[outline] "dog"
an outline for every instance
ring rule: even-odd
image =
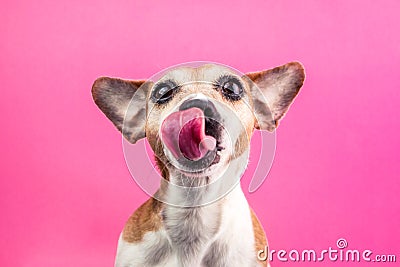
[[[242,75],[228,67],[217,64],[201,64],[197,66],[182,66],[169,70],[157,81],[131,80],[103,77],[97,79],[92,86],[92,95],[96,104],[131,144],[146,137],[152,149],[163,181],[157,193],[138,208],[128,220],[119,238],[115,266],[119,267],[170,266],[176,267],[269,266],[268,260],[260,260],[256,253],[267,246],[267,240],[261,224],[248,204],[238,181],[244,172],[248,163],[251,136],[254,130],[274,131],[303,85],[305,74],[302,63],[293,62],[271,69]]]

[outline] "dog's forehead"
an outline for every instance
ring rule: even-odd
[[[220,77],[226,75],[230,75],[240,77],[241,75],[237,72],[227,67],[219,65],[213,64],[207,64],[197,67],[189,67],[185,66],[176,68],[169,71],[163,76],[158,80],[161,82],[167,80],[172,80],[179,85],[187,83],[198,82],[205,82],[210,83],[216,81]]]

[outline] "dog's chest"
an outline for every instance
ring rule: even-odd
[[[166,212],[166,221],[162,228],[155,232],[150,232],[146,233],[142,241],[138,243],[129,243],[120,238],[117,255],[116,264],[117,267],[151,266],[172,266],[176,267],[183,266],[191,266],[195,267],[200,266],[256,266],[255,259],[253,231],[249,208],[244,198],[236,197],[224,204],[222,213],[214,213],[213,209],[204,209],[200,211],[190,211],[195,213],[189,215],[187,210],[172,209]]]
[[[138,243],[129,243],[120,238],[118,248],[116,262],[116,267],[162,267],[207,267],[211,266],[215,267],[224,266],[238,267],[247,266],[258,266],[255,259],[254,246],[250,227],[246,227],[238,229],[237,225],[232,225],[230,231],[223,234],[214,239],[209,241],[199,250],[190,243],[180,246],[173,247],[168,240],[167,234],[164,228],[156,232],[150,232],[145,234],[142,242]]]

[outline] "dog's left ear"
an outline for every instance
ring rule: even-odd
[[[303,84],[305,77],[305,73],[302,64],[296,62],[292,62],[272,69],[259,72],[249,73],[245,75],[254,83],[250,82],[251,92],[254,107],[254,111],[257,119],[255,123],[255,128],[263,130],[273,131],[277,126],[279,121],[285,114]]]
[[[147,90],[150,84],[140,80],[132,80],[132,81],[106,77],[101,77],[95,81],[92,87],[92,95],[95,102],[102,111],[111,121],[129,142],[134,143],[140,139],[145,137],[146,111],[146,104]]]

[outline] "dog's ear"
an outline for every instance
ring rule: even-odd
[[[285,114],[303,84],[305,77],[304,67],[298,62],[293,62],[268,70],[245,74],[251,81],[251,94],[253,99],[254,111],[257,119],[255,124],[255,128],[263,130],[273,131],[277,126],[279,121]]]
[[[95,81],[92,87],[92,95],[95,102],[102,111],[112,122],[129,142],[134,143],[140,139],[145,137],[146,111],[146,97],[149,84],[141,80],[135,80],[129,81],[116,78],[101,77]]]

